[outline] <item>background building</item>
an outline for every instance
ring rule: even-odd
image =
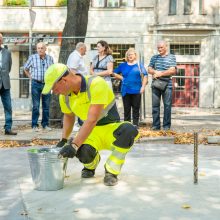
[[[170,52],[176,54],[178,65],[178,73],[173,79],[174,90],[173,91],[173,106],[182,107],[197,107],[220,108],[220,66],[219,62],[220,58],[220,0],[146,0],[92,0],[89,12],[89,19],[86,39],[85,41],[89,50],[86,61],[89,68],[91,59],[95,52],[96,42],[101,39],[106,40],[111,46],[115,60],[115,67],[121,62],[123,62],[125,51],[130,47],[135,47],[138,51],[141,59],[147,66],[152,55],[157,52],[156,47],[157,41],[163,39],[168,41]],[[36,0],[32,2],[32,8],[28,7],[28,2],[24,2],[24,6],[4,6],[5,2],[10,2],[10,0],[6,1],[0,0],[0,30],[4,35],[4,43],[12,51],[13,67],[11,72],[13,104],[25,108],[30,99],[29,92],[29,81],[24,79],[23,71],[22,67],[30,52],[30,47],[29,34],[33,35],[32,42],[33,46],[40,39],[44,40],[48,45],[48,53],[54,57],[55,63],[58,59],[62,37],[62,32],[66,18],[66,7],[55,6],[62,1],[50,0]],[[149,85],[145,95],[145,101],[147,108],[151,109],[151,93]]]

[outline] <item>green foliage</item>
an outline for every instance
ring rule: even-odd
[[[56,6],[67,6],[67,0],[57,0]]]
[[[4,0],[3,3],[4,6],[27,6],[28,5],[28,1],[26,0]]]

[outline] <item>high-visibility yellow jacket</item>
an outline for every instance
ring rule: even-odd
[[[59,96],[59,100],[62,112],[68,114],[73,113],[77,116],[84,121],[87,119],[89,108],[91,104],[104,104],[104,109],[98,121],[97,125],[101,125],[121,121],[116,107],[114,94],[112,90],[106,82],[102,77],[94,76],[85,76],[79,75],[82,77],[82,81],[80,90],[78,94],[71,93],[67,96],[61,95]]]

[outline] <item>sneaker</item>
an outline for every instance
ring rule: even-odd
[[[165,131],[169,131],[171,129],[168,127],[164,127],[163,130]]]
[[[111,174],[113,173],[106,172],[105,175],[104,180],[104,184],[107,186],[115,186],[118,182],[117,175]]]
[[[12,130],[5,130],[5,135],[17,135],[17,132],[13,132]]]
[[[91,170],[84,167],[82,170],[81,175],[82,178],[90,178],[94,176],[95,174],[95,170]]]
[[[150,129],[154,131],[159,131],[161,129],[157,127],[155,127],[154,126]]]
[[[53,129],[48,126],[46,126],[42,129],[45,131],[51,131]]]
[[[73,131],[78,132],[80,128],[79,126],[75,125],[74,126]]]
[[[34,127],[31,129],[35,132],[39,132],[40,131],[39,127]]]

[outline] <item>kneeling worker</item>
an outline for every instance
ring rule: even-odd
[[[60,151],[60,156],[71,158],[75,156],[83,163],[84,167],[81,174],[81,178],[89,178],[94,176],[97,167],[100,161],[99,150],[108,150],[112,151],[105,164],[105,171],[104,184],[108,186],[112,186],[116,185],[118,181],[117,176],[120,174],[121,168],[124,163],[126,155],[131,148],[135,140],[138,136],[138,130],[129,122],[120,122],[120,118],[116,107],[114,93],[103,78],[96,76],[84,76],[68,69],[66,65],[58,63],[50,66],[45,74],[45,85],[42,94],[48,94],[51,90],[55,94],[59,94],[59,100],[62,112],[64,113],[62,137],[61,141],[57,145],[57,147],[62,147]],[[75,115],[84,121],[84,122],[74,140],[66,142],[71,134],[75,120]]]

